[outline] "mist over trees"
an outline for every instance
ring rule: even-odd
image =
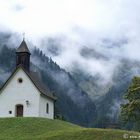
[[[133,61],[128,59],[124,59],[120,60],[120,64],[115,70],[113,74],[112,81],[105,85],[100,75],[92,75],[88,74],[76,64],[74,68],[73,66],[73,71],[69,72],[62,68],[42,51],[36,47],[31,49],[32,56],[31,54],[31,70],[38,72],[39,76],[43,81],[54,93],[58,97],[58,101],[56,103],[56,111],[60,118],[78,124],[85,126],[100,127],[105,128],[110,126],[110,124],[115,124],[120,127],[122,126],[119,121],[120,105],[124,102],[123,96],[129,85],[134,75],[140,75],[140,63],[137,61]],[[0,84],[4,83],[4,82],[15,68],[15,49],[14,45],[10,46],[10,41],[9,36],[5,36],[1,35],[0,38],[2,41],[4,37],[5,38],[0,45]],[[94,51],[93,55],[100,59],[108,59],[102,56]],[[58,45],[56,40],[54,44],[52,39],[50,45],[54,45],[53,49]],[[88,55],[89,49],[88,51],[87,49],[85,58]],[[53,54],[55,54],[55,48],[53,50]],[[90,55],[92,56],[92,51],[90,51]],[[124,127],[128,129],[130,127]],[[49,43],[46,44],[49,45]]]
[[[92,123],[96,116],[96,109],[95,105],[85,92],[81,90],[81,89],[76,83],[72,77],[71,74],[62,69],[50,58],[49,58],[43,54],[43,52],[38,49],[35,48],[32,52],[31,59],[32,57],[31,70],[38,72],[38,73],[40,77],[43,81],[57,97],[58,99],[56,103],[56,107],[59,112],[63,117],[64,119],[73,123],[79,124],[84,126],[88,126]],[[3,45],[2,47],[1,45],[0,58],[0,62],[1,72],[2,70],[6,73],[10,73],[7,75],[8,76],[3,78],[4,75],[1,73],[0,77],[1,77],[5,80],[1,80],[1,86],[10,74],[15,68],[16,57],[15,54],[15,49],[11,48],[10,49],[7,45]]]

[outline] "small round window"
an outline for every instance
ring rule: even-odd
[[[20,77],[18,80],[19,83],[22,83],[23,81],[22,77],[21,79]]]

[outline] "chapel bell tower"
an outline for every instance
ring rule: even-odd
[[[24,69],[28,71],[30,71],[30,56],[31,54],[24,39],[23,40],[20,45],[16,51],[16,67],[20,65],[23,66]]]

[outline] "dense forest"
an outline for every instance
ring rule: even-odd
[[[31,70],[37,71],[39,75],[42,80],[50,89],[55,95],[58,99],[56,103],[56,115],[58,115],[62,116],[65,120],[78,124],[85,126],[89,126],[92,123],[96,116],[96,109],[95,105],[85,92],[81,90],[81,89],[74,80],[70,73],[66,72],[65,70],[60,68],[51,58],[49,58],[43,54],[43,52],[38,49],[35,48],[31,53],[32,53],[31,58],[32,62],[31,63]],[[13,49],[5,45],[3,45],[2,47],[1,45],[0,58],[0,64],[1,72],[0,79],[1,84],[3,83],[15,68],[16,57],[15,53],[15,49]],[[35,62],[37,62],[37,66],[36,64]]]
[[[100,77],[96,76],[94,77],[85,73],[79,69],[74,69],[74,72],[69,72],[62,68],[55,62],[43,52],[37,48],[31,48],[31,70],[37,72],[42,80],[58,98],[55,109],[56,111],[57,117],[83,126],[92,127],[104,127],[102,128],[111,127],[121,127],[119,118],[120,110],[120,106],[124,101],[123,97],[133,77],[140,74],[140,63],[136,61],[128,60],[125,59],[121,60],[121,64],[116,69],[113,75],[113,83],[109,83],[108,86],[103,87],[97,82]],[[11,46],[10,39],[10,34],[1,34],[0,37],[0,84],[2,85],[15,68],[15,51],[17,46]],[[95,52],[92,54],[96,57],[100,57],[105,58]],[[128,129],[128,126],[124,127]],[[54,54],[54,49],[53,52]]]

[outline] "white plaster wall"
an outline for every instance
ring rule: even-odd
[[[15,111],[15,105],[18,104],[22,104],[24,107],[23,116],[26,117],[39,117],[39,104],[40,94],[38,90],[36,89],[35,85],[31,82],[29,78],[21,68],[20,68],[13,77],[4,89],[1,91],[0,96],[0,117],[14,117],[16,112]],[[18,78],[22,78],[23,80],[23,82],[21,83],[18,82]],[[26,103],[26,100],[28,100],[30,104],[27,107]],[[12,111],[12,114],[9,114],[9,111]]]
[[[40,109],[39,116],[41,117],[45,117],[50,119],[54,119],[54,101],[46,97],[42,96],[40,96],[40,104],[39,109],[40,107],[39,111]],[[46,113],[46,106],[47,102],[49,105],[49,111],[50,112]]]

